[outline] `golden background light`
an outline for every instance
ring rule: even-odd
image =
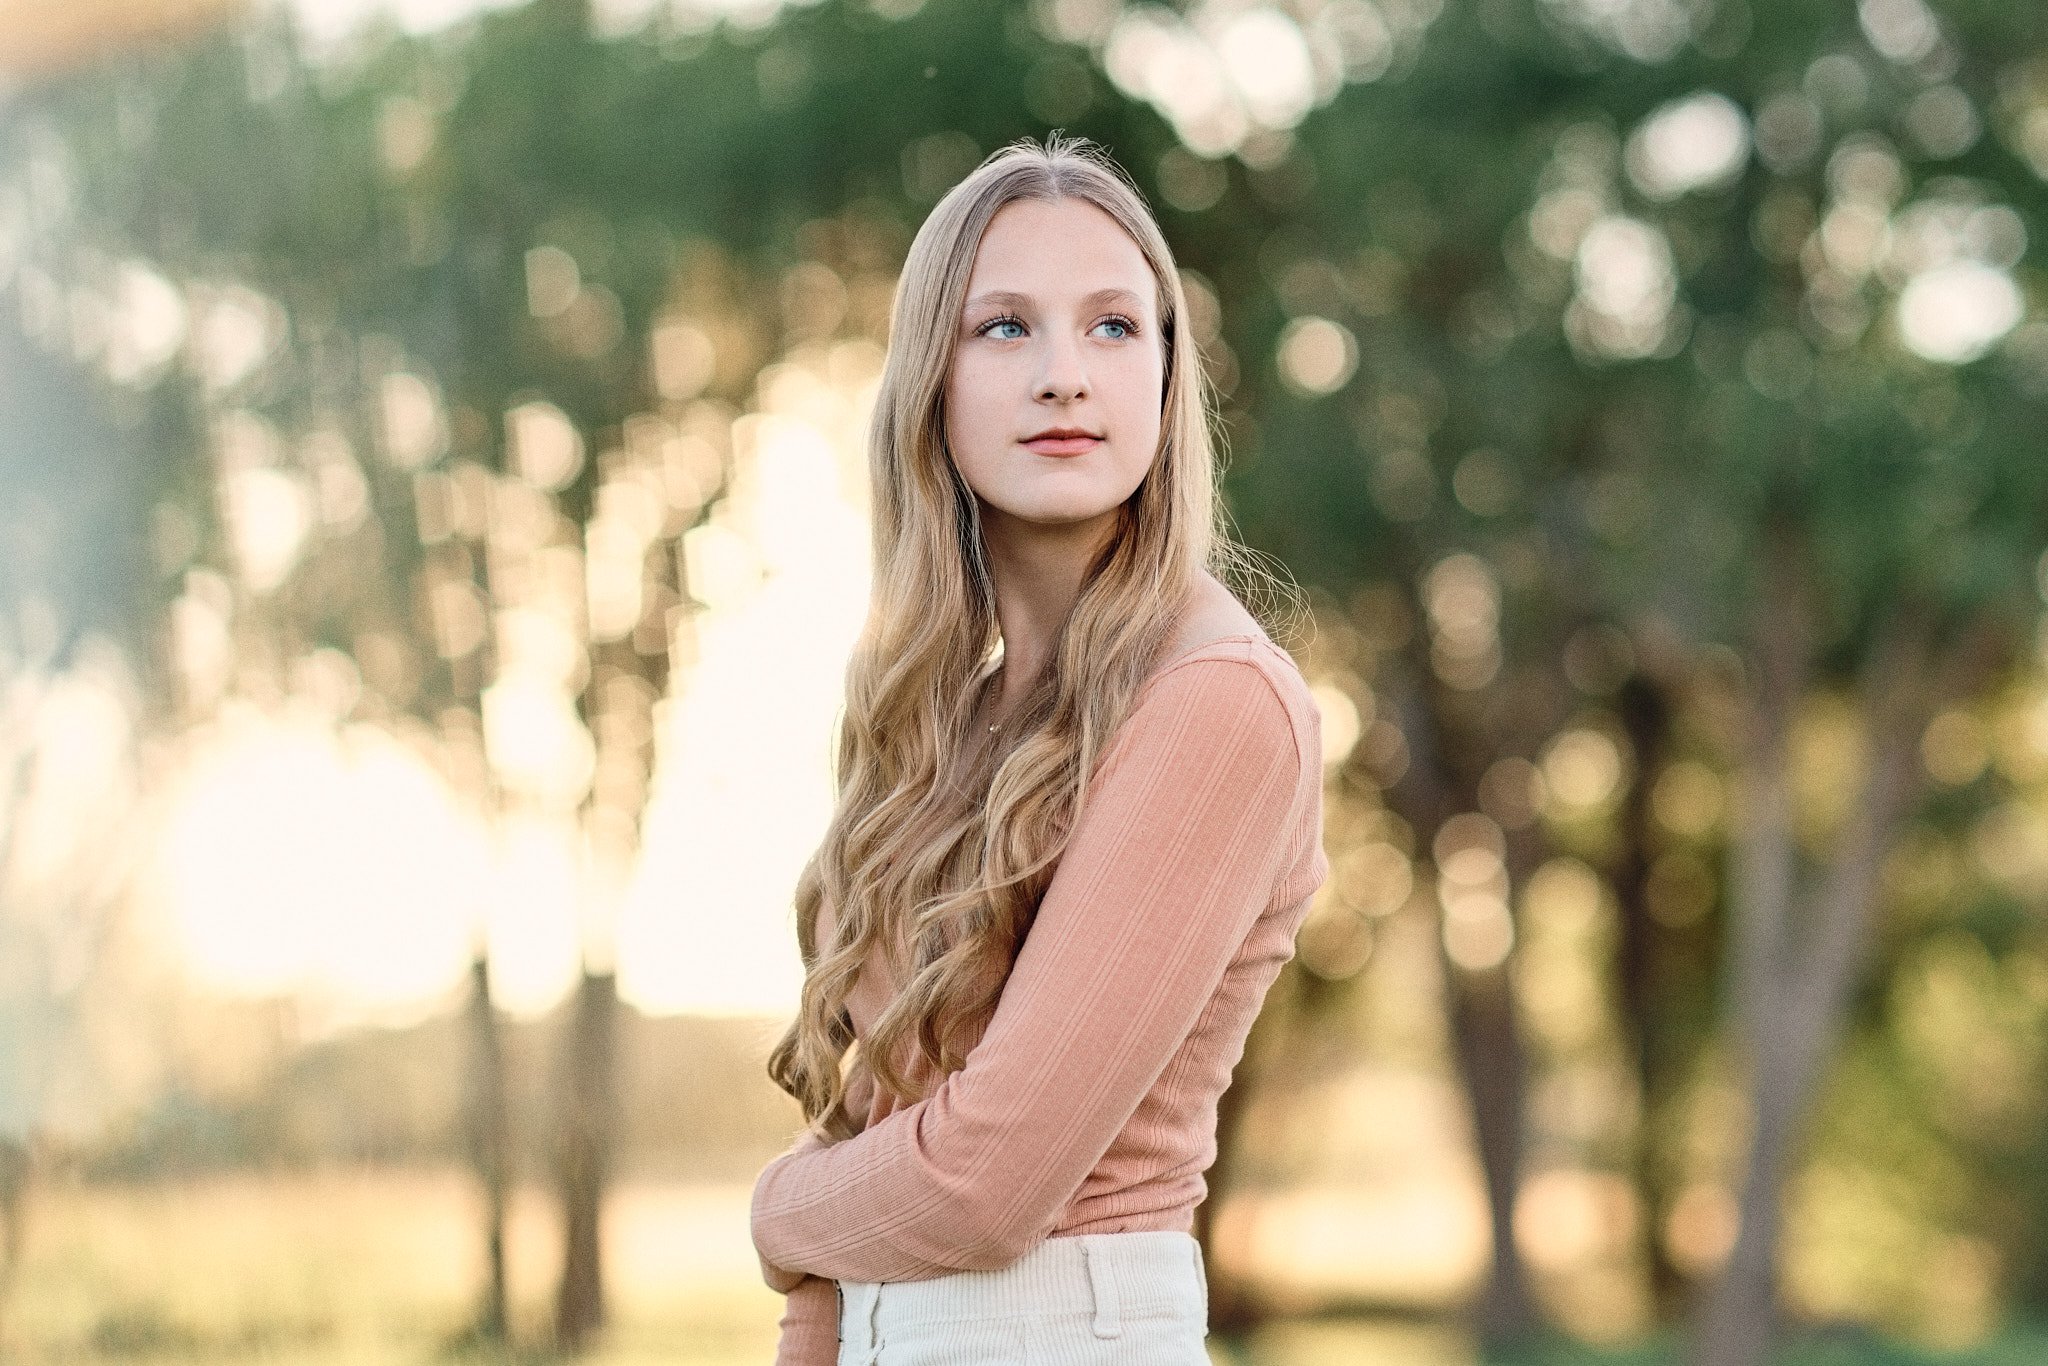
[[[320,1028],[413,1017],[444,1007],[462,981],[474,935],[487,940],[498,1000],[520,1014],[548,1010],[572,984],[593,889],[579,872],[574,832],[549,810],[590,783],[591,737],[569,709],[561,671],[574,648],[546,602],[498,612],[504,674],[483,693],[484,738],[501,780],[539,805],[486,831],[428,764],[393,736],[364,725],[338,728],[306,697],[273,714],[241,702],[194,738],[155,853],[154,921],[198,983],[233,994],[303,997]],[[644,853],[618,897],[615,949],[622,997],[650,1013],[779,1014],[793,1008],[801,978],[790,908],[795,879],[829,819],[831,738],[845,663],[865,610],[868,566],[864,434],[882,354],[872,343],[844,342],[787,358],[763,372],[758,409],[734,421],[734,481],[710,520],[680,540],[705,611],[694,627],[694,655],[657,711],[659,759],[644,829]],[[256,503],[248,521],[255,567],[281,574],[305,518]],[[514,419],[527,457],[551,480],[567,465],[560,424],[531,404]],[[195,597],[181,618],[194,668],[205,667],[212,610]],[[458,612],[438,611],[436,628],[478,630]],[[630,524],[634,512],[617,500],[598,517]],[[474,640],[448,640],[443,651],[463,655]]]

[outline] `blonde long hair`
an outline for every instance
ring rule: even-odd
[[[879,1087],[908,1101],[921,1094],[901,1051],[912,1042],[936,1080],[959,1067],[986,1024],[1081,808],[1086,783],[1103,749],[1167,647],[1204,571],[1266,577],[1251,553],[1230,538],[1218,498],[1210,394],[1188,321],[1185,293],[1170,250],[1138,191],[1092,142],[1055,133],[1042,146],[1027,138],[995,151],[936,205],[912,242],[893,298],[890,342],[870,427],[873,582],[869,612],[847,667],[844,710],[837,741],[835,814],[795,889],[797,936],[806,972],[797,1016],[769,1053],[768,1075],[799,1102],[810,1130],[828,1143],[851,1135],[842,1062],[857,1040],[844,1002],[871,950],[887,952],[906,983],[855,1050]],[[1035,684],[1013,711],[999,743],[970,733],[1000,629],[975,498],[947,451],[943,397],[972,267],[986,225],[1008,202],[1081,198],[1108,213],[1143,251],[1157,283],[1165,378],[1159,451],[1140,486],[1120,508],[1116,533],[1085,579]],[[837,913],[832,943],[816,942],[818,910],[828,895]]]

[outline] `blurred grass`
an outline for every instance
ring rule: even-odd
[[[0,1361],[93,1366],[153,1366],[199,1362],[305,1366],[374,1366],[466,1362],[526,1366],[554,1359],[545,1351],[489,1349],[466,1335],[483,1273],[475,1192],[461,1172],[351,1169],[284,1175],[231,1175],[136,1186],[45,1186],[32,1209],[26,1256],[0,1322]],[[607,1226],[607,1263],[614,1322],[601,1345],[582,1359],[591,1366],[761,1366],[772,1360],[780,1297],[760,1283],[747,1234],[747,1184],[626,1181],[619,1186]],[[1331,1320],[1271,1323],[1244,1344],[1211,1338],[1212,1357],[1241,1366],[1468,1366],[1476,1360],[1469,1337],[1456,1325],[1424,1321]],[[2033,1366],[2048,1361],[2048,1331],[2017,1331],[1972,1352],[1933,1356],[1853,1333],[1813,1336],[1785,1353],[1784,1366]],[[516,1342],[544,1343],[555,1273],[556,1221],[545,1194],[528,1189],[515,1199],[508,1234],[509,1277]],[[1499,1366],[1680,1366],[1683,1354],[1669,1341],[1626,1352],[1559,1343],[1500,1360]]]
[[[480,1359],[464,1338],[484,1275],[476,1194],[458,1171],[345,1170],[284,1176],[226,1176],[152,1185],[45,1187],[31,1209],[27,1253],[0,1327],[0,1360],[96,1363],[247,1361],[305,1366]],[[761,1283],[747,1240],[746,1187],[627,1183],[620,1188],[607,1231],[607,1271],[617,1323],[593,1362],[751,1363],[772,1359],[780,1297]],[[544,1342],[556,1268],[557,1222],[544,1193],[528,1190],[514,1199],[507,1237],[512,1318],[518,1342]]]
[[[2021,1325],[1980,1346],[1954,1351],[1929,1351],[1890,1341],[1853,1325],[1794,1331],[1773,1359],[1777,1366],[2041,1366],[2048,1361],[2048,1325]],[[1654,1342],[1630,1348],[1600,1349],[1577,1343],[1557,1342],[1487,1359],[1486,1366],[1686,1366],[1686,1345],[1668,1332]]]

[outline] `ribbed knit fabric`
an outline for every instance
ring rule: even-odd
[[[1207,1366],[1207,1290],[1200,1245],[1190,1234],[1166,1230],[1065,1236],[1047,1239],[1014,1264],[997,1271],[968,1271],[929,1280],[884,1283],[842,1282],[838,1366],[1180,1366]]]
[[[1147,680],[1091,780],[1086,802],[989,1022],[960,1069],[932,1083],[916,1059],[911,1073],[927,1093],[907,1106],[875,1093],[870,1077],[856,1065],[847,1108],[866,1127],[852,1138],[825,1146],[805,1132],[757,1178],[750,1217],[765,1280],[787,1296],[776,1366],[831,1366],[838,1354],[836,1282],[905,1282],[1013,1266],[1048,1240],[1089,1233],[1190,1230],[1215,1154],[1216,1109],[1268,987],[1294,952],[1295,935],[1330,867],[1321,845],[1322,778],[1319,712],[1292,659],[1262,634],[1214,639],[1171,660]],[[886,965],[870,960],[846,1003],[861,1038],[895,989]],[[829,941],[831,906],[822,909],[818,942]]]

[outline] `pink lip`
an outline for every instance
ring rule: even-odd
[[[1093,449],[1102,443],[1099,438],[1084,436],[1072,437],[1046,437],[1029,440],[1023,443],[1029,449],[1039,454],[1053,456],[1066,456],[1077,455]]]

